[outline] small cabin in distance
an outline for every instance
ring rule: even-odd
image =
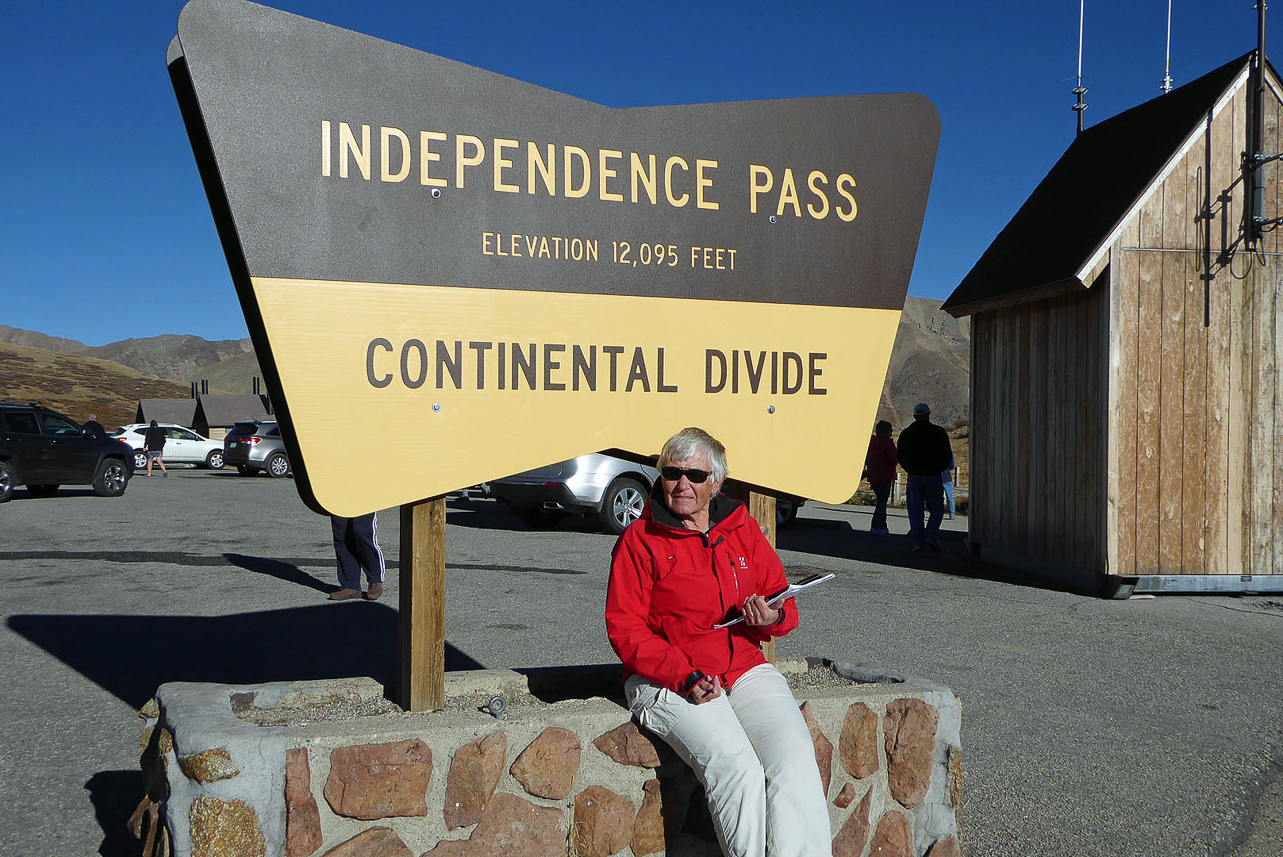
[[[1263,166],[1265,232],[1255,236],[1244,190],[1256,178],[1243,168],[1254,125],[1259,123],[1264,156],[1282,153],[1279,77],[1267,61],[1263,70],[1264,93],[1259,115],[1252,97],[1254,51],[1172,91],[1082,131],[942,307],[956,317],[971,317],[971,547],[977,558],[1067,579],[1099,574],[1108,594],[1124,597],[1134,591],[1283,591],[1283,477],[1283,268],[1278,231],[1270,231],[1280,211],[1279,161]]]

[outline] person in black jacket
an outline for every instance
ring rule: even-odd
[[[146,476],[151,476],[153,462],[158,463],[163,476],[168,476],[163,459],[163,450],[166,440],[166,434],[165,429],[159,427],[156,420],[152,420],[144,435],[144,444],[147,454],[147,461]]]
[[[939,551],[936,539],[944,512],[944,496],[942,472],[951,466],[953,455],[947,432],[941,427],[930,422],[930,407],[925,403],[918,403],[913,410],[914,422],[902,430],[897,445],[897,455],[900,466],[907,472],[907,510],[913,551],[921,551],[924,546],[931,550]],[[923,523],[924,504],[930,516],[924,529]]]

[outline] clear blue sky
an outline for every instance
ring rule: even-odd
[[[910,295],[946,298],[1071,141],[1074,133],[1072,82],[1078,68],[1078,0],[763,3],[433,2],[426,0],[278,0],[268,5],[441,55],[613,107],[914,90],[928,95],[941,115],[943,133]],[[182,3],[177,0],[81,0],[74,2],[5,2],[0,101],[6,129],[0,136],[0,293],[0,323],[99,345],[126,338],[188,332],[213,340],[245,337],[246,330],[163,63]],[[1087,0],[1083,67],[1091,125],[1157,95],[1164,71],[1167,7],[1165,0]],[[1178,86],[1253,48],[1257,40],[1253,0],[1173,0],[1171,75]]]

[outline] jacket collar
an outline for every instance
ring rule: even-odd
[[[711,498],[709,509],[710,526],[708,531],[710,535],[721,528],[731,529],[739,524],[744,514],[744,504],[720,493]],[[697,531],[689,529],[665,506],[662,485],[657,481],[653,486],[643,518],[649,516],[655,523],[683,533],[698,534]]]

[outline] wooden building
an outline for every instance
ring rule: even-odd
[[[160,423],[169,423],[189,427],[193,426],[197,402],[195,398],[177,399],[163,399],[150,398],[139,400],[136,410],[135,423],[148,423],[153,419]]]
[[[249,395],[206,395],[200,396],[195,410],[193,426],[194,430],[211,439],[222,440],[237,421],[274,420],[268,397],[260,394]]]
[[[1246,207],[1244,158],[1254,121],[1251,53],[1171,92],[1082,131],[943,306],[950,314],[972,318],[970,539],[979,559],[1062,577],[1100,574],[1108,593],[1123,597],[1134,591],[1277,591],[1283,588],[1283,500],[1283,269],[1278,232],[1269,231],[1280,210],[1279,163],[1263,166],[1266,230],[1256,241]],[[1280,83],[1271,65],[1265,64],[1262,154],[1280,154]]]

